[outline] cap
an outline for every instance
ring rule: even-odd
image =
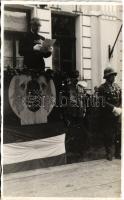
[[[82,88],[87,88],[87,82],[85,81],[78,81],[77,86],[84,87]]]

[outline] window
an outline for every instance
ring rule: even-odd
[[[9,67],[11,68],[15,67],[19,68],[22,67],[23,63],[23,57],[21,57],[18,53],[18,49],[19,41],[23,34],[29,29],[30,11],[19,9],[5,8],[4,15],[4,66],[5,68]]]
[[[69,16],[57,14],[53,13],[55,14],[52,14],[52,38],[56,39],[56,42],[54,46],[53,59],[53,68],[54,70],[58,70],[64,72],[66,72],[69,76],[74,69],[75,71],[76,65],[76,61],[75,42],[75,19],[73,16]]]

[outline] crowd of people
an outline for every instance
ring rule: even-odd
[[[44,58],[47,58],[52,55],[53,47],[44,47],[43,44],[45,38],[38,34],[40,26],[40,20],[34,17],[31,21],[31,31],[24,36],[20,42],[19,49],[20,56],[24,56],[24,68],[27,68],[29,70],[33,70],[45,75],[48,80],[53,79],[56,87],[57,99],[57,104],[60,108],[60,117],[65,123],[67,127],[66,142],[66,150],[72,152],[78,156],[83,156],[84,148],[90,145],[88,123],[87,117],[91,110],[95,107],[99,113],[98,117],[99,123],[99,131],[101,131],[103,135],[103,142],[105,147],[106,155],[107,160],[112,161],[113,157],[120,159],[121,157],[121,90],[119,86],[115,82],[115,78],[117,74],[114,70],[110,67],[105,68],[103,78],[105,79],[105,83],[102,84],[98,87],[94,87],[95,91],[93,95],[87,93],[86,91],[87,83],[84,81],[79,81],[79,72],[77,71],[71,73],[70,77],[66,76],[66,73],[59,72],[55,72],[51,70],[47,70],[45,73],[45,65]],[[94,107],[93,104],[94,99],[98,104]],[[82,141],[86,142],[85,146],[83,145]],[[68,142],[72,143],[69,147]],[[113,144],[115,149],[113,153]]]

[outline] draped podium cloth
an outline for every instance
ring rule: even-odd
[[[4,173],[10,173],[14,172],[30,170],[40,168],[53,166],[58,165],[65,164],[65,134],[61,134],[56,136],[42,139],[38,139],[30,141],[13,143],[8,143],[3,145],[3,165]]]
[[[40,75],[40,76],[34,79],[29,75],[21,74],[23,75],[16,75],[10,80],[9,88],[6,87],[5,100],[6,104],[5,104],[4,108],[6,112],[4,116],[3,145],[3,173],[12,173],[29,170],[65,164],[65,129],[63,123],[58,120],[58,114],[56,120],[49,116],[54,109],[56,98],[56,92],[54,83],[52,79],[48,81],[44,75]],[[10,107],[6,107],[8,101]]]

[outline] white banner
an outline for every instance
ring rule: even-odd
[[[36,159],[45,158],[61,155],[61,154],[65,153],[65,134],[64,134],[53,137],[45,138],[46,139],[41,139],[25,142],[18,143],[14,143],[4,144],[3,147],[3,163],[4,165],[9,164],[32,160]]]

